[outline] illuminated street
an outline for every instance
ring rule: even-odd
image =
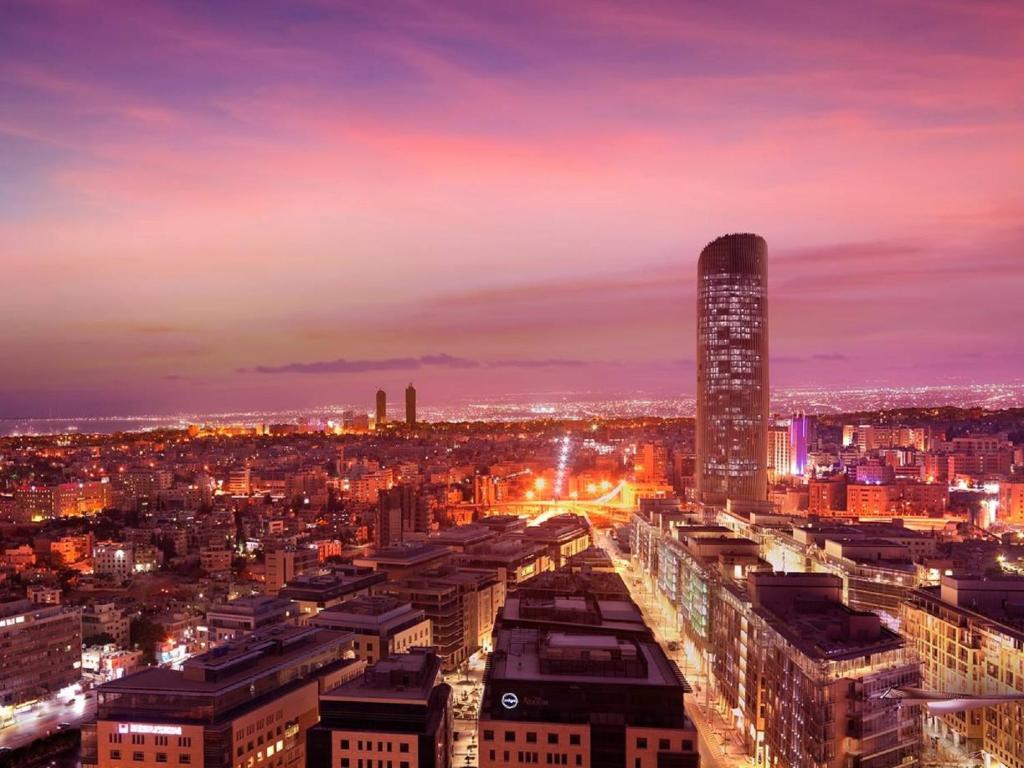
[[[0,730],[0,747],[12,749],[25,745],[41,736],[57,731],[62,722],[74,727],[91,720],[95,714],[96,705],[95,692],[90,691],[85,694],[79,693],[74,696],[72,704],[67,703],[73,699],[69,692],[37,703],[27,710],[15,714],[14,723]]]
[[[483,685],[483,676],[487,658],[480,652],[471,657],[458,672],[445,675],[445,680],[452,688],[454,718],[453,725],[452,765],[458,768],[472,768],[478,764],[477,728]]]
[[[739,768],[754,765],[753,761],[746,755],[733,732],[714,709],[701,705],[707,690],[701,680],[703,673],[695,664],[696,659],[689,659],[682,649],[678,629],[665,607],[660,605],[655,593],[633,569],[607,531],[594,529],[595,543],[611,557],[617,572],[626,584],[633,599],[642,610],[646,622],[653,630],[656,638],[662,645],[666,653],[679,667],[694,691],[686,699],[687,712],[696,725],[700,735],[699,748],[702,766],[719,766],[723,768]]]

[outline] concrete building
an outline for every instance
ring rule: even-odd
[[[1003,480],[1000,485],[997,514],[997,518],[1006,522],[1019,524],[1024,522],[1024,480]]]
[[[290,600],[278,597],[264,596],[240,597],[240,598],[213,606],[208,610],[206,618],[208,638],[208,642],[211,648],[232,640],[236,640],[261,629],[284,623],[295,623],[299,614],[298,606]]]
[[[129,542],[101,541],[94,544],[93,551],[93,572],[98,576],[105,576],[117,582],[121,582],[131,579],[135,569],[135,546]]]
[[[374,664],[361,676],[322,694],[320,701],[320,723],[310,730],[310,747],[309,768],[371,768],[375,766],[395,768],[450,768],[451,761],[452,725],[451,687],[442,681],[440,658],[424,649],[416,649]]]
[[[750,234],[731,234],[716,239],[704,248],[698,261],[696,465],[698,499],[704,503],[722,505],[728,499],[763,502],[767,496],[767,472],[769,401],[767,284],[767,247],[764,238]]]
[[[568,559],[590,547],[592,543],[590,528],[585,517],[568,513],[552,517],[537,525],[528,527],[522,534],[523,539],[528,542],[544,545],[555,568],[560,568],[567,563]]]
[[[874,768],[915,765],[921,754],[921,719],[917,706],[902,706],[879,696],[892,686],[918,686],[920,679],[919,663],[898,635],[884,627],[876,614],[852,610],[841,602],[842,581],[830,574],[751,572],[744,581],[726,580],[714,596],[715,619],[712,623],[713,686],[758,765],[773,768],[839,768],[852,765]]]
[[[33,604],[59,605],[61,602],[61,592],[60,588],[37,584],[33,584],[26,587],[26,596]]]
[[[304,622],[326,609],[358,596],[370,594],[373,588],[387,580],[387,574],[383,572],[375,572],[367,568],[348,567],[335,569],[328,573],[308,573],[297,577],[289,582],[279,591],[278,596],[291,601],[298,606],[300,622]]]
[[[352,564],[387,574],[389,580],[397,580],[412,577],[429,570],[445,566],[450,560],[453,552],[447,547],[431,544],[409,544],[386,548],[354,559]]]
[[[371,664],[398,653],[403,653],[414,647],[430,647],[432,643],[431,623],[422,610],[416,609],[409,603],[387,595],[370,596],[365,594],[326,609],[310,620],[312,625],[324,628],[349,632],[354,635],[352,648],[357,658],[364,659]]]
[[[592,595],[556,594],[541,598],[519,595],[511,599],[495,630],[495,646],[486,670],[478,733],[480,768],[545,765],[655,768],[659,766],[698,766],[697,732],[683,705],[689,686],[648,630],[637,607],[628,599],[602,603]],[[579,574],[565,574],[571,592],[584,589]],[[616,574],[594,574],[616,579],[622,592],[627,590]]]
[[[82,626],[80,609],[63,606],[46,606],[34,604],[25,599],[0,603],[0,720],[5,720],[13,708],[23,703],[56,694],[62,689],[79,681],[81,674]]]
[[[375,425],[378,430],[387,424],[387,398],[386,393],[383,389],[379,389],[376,393],[375,412]]]
[[[103,601],[87,604],[82,613],[82,635],[85,640],[101,635],[108,635],[114,644],[123,649],[128,648],[130,640],[130,622],[124,611],[111,601]]]
[[[548,546],[539,542],[532,542],[521,539],[502,539],[491,543],[474,546],[469,550],[453,556],[453,561],[457,566],[493,570],[505,584],[506,593],[514,592],[518,585],[540,573],[554,568],[554,564],[550,556]]]
[[[318,550],[315,545],[302,545],[272,540],[267,543],[265,550],[265,561],[266,581],[264,587],[264,594],[272,596],[276,596],[284,585],[307,571],[317,568],[319,564]]]
[[[307,731],[318,722],[319,694],[362,672],[363,662],[344,658],[352,636],[323,629],[275,626],[186,661],[180,671],[153,667],[102,685],[98,691],[96,720],[82,729],[82,768],[105,768],[122,765],[143,768],[161,768],[168,765],[219,766],[305,766]]]
[[[926,690],[987,696],[1020,695],[1024,681],[1024,580],[1020,576],[990,577],[943,576],[938,587],[923,588],[909,594],[903,605],[902,630],[910,646],[915,649],[922,661],[922,685]],[[943,738],[970,752],[981,752],[982,762],[995,768],[1019,768],[1024,764],[1024,706],[1016,702],[927,716]]]

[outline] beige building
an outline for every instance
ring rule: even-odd
[[[99,687],[96,722],[82,727],[82,764],[84,768],[161,768],[172,765],[293,768],[306,765],[306,731],[317,723],[319,694],[362,672],[363,662],[344,658],[352,637],[346,633],[278,625],[219,649],[187,660],[180,671],[164,668],[149,668]]]
[[[351,632],[355,636],[352,647],[357,658],[364,659],[371,664],[396,654],[407,652],[410,648],[432,646],[431,624],[422,611],[414,608],[407,602],[386,595],[357,597],[324,610],[311,619],[311,625],[323,628]]]
[[[991,695],[1024,693],[1024,615],[1020,608],[1024,603],[1024,577],[991,578],[942,576],[940,586],[913,591],[903,606],[902,621],[903,634],[922,660],[923,688],[939,692]],[[1024,704],[1016,702],[941,715],[932,721],[945,739],[971,752],[981,751],[986,767],[1024,768]]]
[[[82,627],[80,609],[61,606],[37,605],[23,599],[0,604],[0,721],[6,719],[12,708],[26,702],[58,693],[61,689],[79,681],[81,674]]]
[[[372,768],[376,766],[396,768],[449,768],[451,764],[452,722],[450,686],[441,681],[441,659],[425,649],[417,649],[376,663],[361,676],[323,694],[320,701],[320,724],[310,732],[309,768]]]

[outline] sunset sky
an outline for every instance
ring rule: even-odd
[[[505,393],[562,391],[692,393],[696,259],[704,244],[723,232],[754,231],[767,238],[773,385],[1019,381],[1024,375],[1024,4],[1017,0],[902,2],[350,2],[6,2],[0,14],[0,415],[75,415],[364,403],[383,385],[395,401],[411,379],[426,403]]]

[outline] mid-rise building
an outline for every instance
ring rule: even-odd
[[[93,551],[93,570],[96,575],[107,577],[119,583],[130,579],[135,571],[135,546],[129,542],[101,541],[94,544]]]
[[[522,534],[524,541],[544,545],[555,568],[560,568],[566,564],[569,558],[589,548],[592,543],[590,527],[585,517],[573,514],[562,514],[550,518],[538,525],[528,527]]]
[[[101,601],[88,604],[82,612],[82,635],[85,640],[99,636],[106,635],[111,639],[105,642],[111,642],[120,648],[128,648],[130,639],[130,622],[124,611],[111,601]]]
[[[0,720],[14,708],[26,702],[55,695],[62,689],[79,681],[81,674],[82,623],[80,610],[76,608],[34,604],[25,598],[0,604]]]
[[[311,619],[311,624],[319,627],[349,632],[354,635],[352,647],[357,658],[364,659],[371,664],[395,654],[402,653],[414,647],[430,647],[432,643],[431,623],[422,610],[415,608],[409,603],[387,595],[368,596],[364,594],[324,610]]]
[[[105,768],[122,765],[137,768],[162,768],[168,765],[219,766],[305,766],[307,731],[318,722],[318,695],[361,672],[364,662],[344,658],[352,638],[349,634],[314,628],[301,628],[283,625],[272,627],[183,662],[182,669],[149,668],[102,685],[98,690],[96,720],[82,728],[82,764],[84,768]]]
[[[424,649],[415,649],[376,663],[361,676],[322,694],[320,701],[320,723],[310,730],[308,768],[372,768],[376,766],[396,768],[450,768],[452,736],[451,687],[441,679],[441,661],[436,655]]]
[[[596,598],[569,594],[546,597],[517,596],[509,616],[503,615],[495,629],[494,648],[487,665],[478,731],[480,768],[545,765],[655,768],[659,766],[698,766],[697,731],[687,715],[683,700],[690,687],[643,623],[639,610],[626,598],[618,608],[608,602],[603,610]],[[572,592],[584,589],[580,574],[565,574]],[[617,579],[622,593],[626,589],[616,574],[594,574]]]
[[[919,709],[880,697],[891,687],[919,685],[919,663],[899,635],[883,626],[877,614],[853,610],[842,603],[842,580],[830,574],[752,572],[743,582],[725,581],[713,596],[712,655],[713,686],[758,765],[774,768],[837,768],[853,765],[875,768],[915,765],[920,757],[922,732]]]
[[[908,595],[903,605],[901,629],[909,645],[915,649],[922,661],[922,687],[931,691],[978,696],[1020,695],[1024,681],[1024,578],[1017,576],[994,577],[942,576],[939,586],[919,589]],[[985,764],[1005,768],[1024,766],[1024,708],[1019,701],[928,715],[929,721],[943,737],[969,753],[980,752]]]
[[[295,623],[299,614],[298,606],[290,600],[279,597],[265,596],[239,597],[238,598],[212,607],[208,610],[206,619],[209,645],[213,647],[229,641],[238,639],[261,629],[284,623]]]
[[[1024,480],[1007,480],[1000,483],[997,515],[998,519],[1017,524],[1024,523]]]
[[[299,545],[278,541],[269,541],[266,547],[265,556],[266,581],[264,587],[264,594],[272,596],[276,596],[284,585],[307,571],[317,568],[319,564],[318,550],[315,545]]]
[[[375,586],[388,580],[385,572],[375,572],[366,568],[346,567],[335,569],[327,573],[308,573],[291,580],[279,591],[278,596],[291,601],[298,606],[300,621],[304,621],[324,610],[357,596],[369,594]]]

